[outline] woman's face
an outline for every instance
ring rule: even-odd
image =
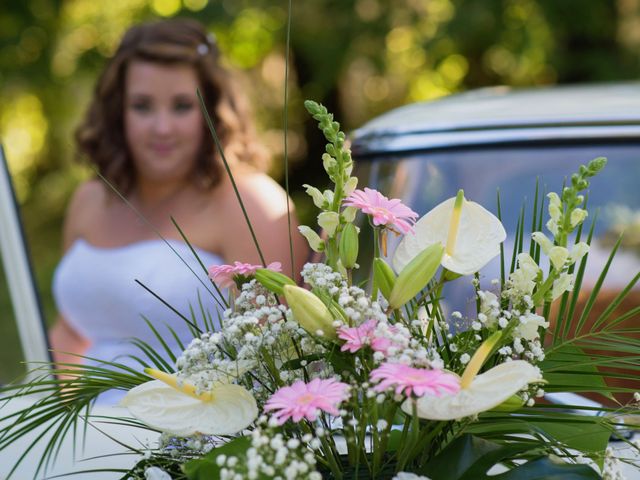
[[[125,80],[124,121],[126,141],[132,156],[139,180],[157,182],[183,180],[189,176],[195,166],[196,158],[203,140],[203,119],[196,94],[199,84],[196,72],[190,65],[165,65],[144,61],[132,61],[127,69]]]

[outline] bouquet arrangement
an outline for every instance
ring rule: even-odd
[[[129,422],[163,432],[160,445],[145,456],[124,478],[181,479],[322,479],[377,478],[453,480],[495,478],[502,480],[556,478],[588,479],[615,476],[616,464],[634,458],[618,458],[607,445],[615,437],[636,453],[639,447],[626,439],[624,419],[639,413],[638,399],[611,407],[559,409],[543,399],[546,392],[592,391],[607,396],[633,388],[608,385],[605,377],[629,378],[629,369],[638,369],[640,343],[624,323],[637,309],[616,316],[616,309],[637,281],[636,277],[592,323],[586,322],[606,273],[606,268],[581,312],[577,308],[591,235],[582,229],[587,218],[584,191],[607,160],[595,159],[575,173],[560,192],[536,199],[530,239],[520,218],[510,268],[501,244],[507,236],[500,219],[459,192],[420,218],[408,207],[369,188],[358,189],[344,133],[322,105],[305,102],[328,141],[322,161],[334,188],[325,191],[305,186],[320,212],[317,218],[324,237],[308,226],[299,227],[312,249],[324,255],[324,263],[308,263],[302,272],[305,287],[298,286],[274,264],[265,267],[238,263],[210,268],[211,281],[233,293],[219,331],[206,331],[192,341],[172,366],[157,361],[142,373],[123,368],[116,372],[95,367],[59,371],[73,378],[51,383],[51,395],[20,417],[18,423],[2,432],[0,447],[36,418],[76,418],[98,393],[114,386],[129,390],[123,402],[135,419]],[[447,282],[473,282],[476,313],[470,318],[446,308],[441,292]],[[372,278],[359,285],[353,282],[361,243],[373,241]],[[502,259],[501,279],[484,279],[477,272],[499,254]],[[392,256],[387,250],[388,236],[403,236]],[[367,219],[373,238],[365,238],[356,221]]]

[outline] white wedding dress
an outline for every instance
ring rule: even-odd
[[[175,240],[168,240],[169,245],[160,239],[146,240],[115,248],[96,247],[82,238],[74,242],[57,267],[53,281],[53,291],[58,310],[75,330],[91,342],[85,363],[97,365],[104,361],[119,362],[140,370],[142,366],[133,357],[138,357],[149,363],[143,352],[130,341],[136,338],[142,340],[171,364],[160,342],[144,319],[149,320],[178,357],[181,350],[167,327],[173,329],[185,347],[193,337],[187,323],[151,293],[136,282],[136,279],[168,304],[190,320],[192,310],[202,326],[201,304],[214,320],[215,329],[219,328],[219,307],[209,291],[216,293],[207,276],[186,243]],[[195,250],[205,267],[221,264],[223,260],[219,256],[200,249]],[[101,404],[116,404],[124,393],[114,390],[100,396],[98,400]]]

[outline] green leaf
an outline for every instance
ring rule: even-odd
[[[439,480],[479,480],[486,477],[486,472],[494,465],[502,460],[531,449],[531,443],[515,443],[504,446],[475,436],[466,434],[452,442],[439,454],[430,461],[421,473],[431,478]]]
[[[539,366],[544,373],[544,378],[550,383],[544,388],[548,391],[582,392],[589,391],[597,392],[612,397],[601,373],[597,369],[594,361],[590,356],[586,355],[582,349],[572,344],[564,344],[556,347],[549,351],[544,361]]]
[[[526,463],[499,475],[488,477],[493,480],[600,480],[602,477],[592,468],[587,465],[571,464],[563,462],[560,460],[556,462],[548,457],[543,457]]]
[[[569,447],[586,453],[595,452],[604,452],[607,447],[612,431],[611,427],[601,418],[597,417],[586,417],[580,414],[579,421],[575,422],[568,421],[564,422],[556,422],[534,421],[530,422],[533,426],[537,427],[547,435],[553,437]],[[567,415],[568,418],[575,415]]]
[[[233,456],[241,458],[245,457],[247,449],[251,446],[251,441],[250,437],[238,437],[212,450],[204,456],[198,459],[195,459],[184,464],[182,468],[185,474],[191,480],[208,480],[216,478],[220,478],[220,471],[221,467],[217,465],[216,460],[219,455]]]
[[[601,478],[599,474],[589,466],[565,463],[560,460],[554,461],[547,457],[541,457],[516,466],[503,473],[495,475],[486,474],[490,469],[503,461],[515,458],[519,456],[535,454],[529,441],[513,442],[503,445],[470,435],[464,435],[450,444],[438,455],[433,459],[421,473],[437,480],[593,480]]]

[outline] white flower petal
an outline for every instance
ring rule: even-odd
[[[258,411],[255,399],[246,389],[237,385],[225,384],[213,388],[213,400],[205,402],[185,394],[159,380],[154,380],[138,386],[129,391],[122,401],[122,405],[128,408],[132,415],[151,427],[178,436],[188,436],[197,433],[212,435],[228,435],[236,433],[248,427],[258,415]]]
[[[550,249],[548,255],[550,260],[552,264],[554,269],[561,272],[569,256],[569,252],[565,247],[559,246],[555,246]]]
[[[461,389],[457,394],[445,395],[439,397],[426,395],[417,400],[417,411],[420,418],[435,420],[453,420],[477,414],[491,409],[499,405],[531,383],[540,378],[540,373],[538,369],[525,361],[517,360],[501,364],[475,377],[468,389]],[[407,414],[412,414],[411,400],[409,399],[403,403],[402,408]]]
[[[452,255],[445,254],[442,261],[442,265],[453,272],[465,275],[477,272],[493,258],[499,254],[499,244],[506,239],[506,232],[498,219],[486,209],[475,202],[464,200],[463,202],[454,250]],[[396,271],[400,271],[419,253],[427,247],[435,243],[446,245],[455,202],[455,198],[450,198],[437,206],[420,219],[414,226],[414,233],[405,235],[395,252],[393,259],[393,265]]]
[[[145,477],[145,480],[172,480],[170,475],[166,472],[158,467],[153,466],[146,469],[144,473]]]

